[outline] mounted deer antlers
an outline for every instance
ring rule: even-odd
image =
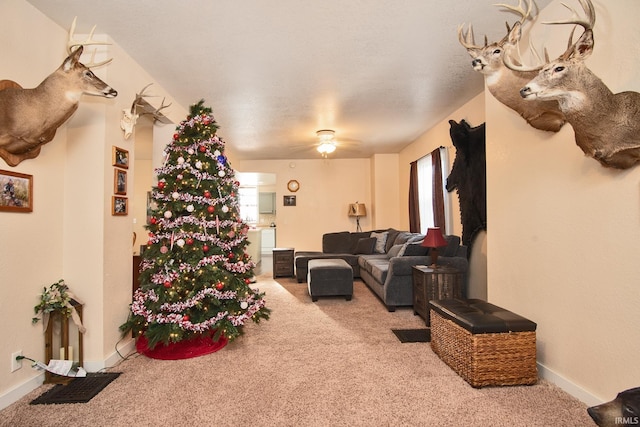
[[[23,160],[38,157],[42,145],[54,139],[57,128],[65,122],[76,110],[82,94],[113,98],[117,96],[117,91],[101,80],[86,66],[79,62],[83,49],[83,42],[72,45],[77,46],[63,62],[61,66],[33,89],[24,89],[14,82],[6,81],[4,90],[0,90],[0,156],[11,166],[16,166]],[[99,44],[91,40],[91,35],[86,43]],[[74,27],[69,33],[71,41]]]
[[[598,160],[605,167],[627,169],[640,162],[640,93],[630,91],[613,94],[607,86],[585,66],[584,61],[592,53],[594,44],[593,31],[595,20],[595,10],[590,0],[578,0],[586,15],[586,19],[580,19],[574,10],[565,5],[574,13],[570,20],[549,22],[545,24],[571,24],[581,26],[585,31],[574,44],[572,30],[567,50],[554,61],[546,60],[544,65],[533,67],[526,67],[515,64],[509,55],[505,55],[505,65],[512,69],[521,70],[539,70],[538,75],[520,89],[521,96],[527,100],[557,100],[562,111],[574,130],[576,143],[586,155]]]
[[[500,40],[489,44],[486,37],[483,46],[475,44],[472,25],[465,34],[463,26],[458,27],[458,36],[460,44],[465,47],[472,58],[472,65],[475,70],[485,75],[485,82],[491,94],[500,102],[517,112],[532,126],[541,130],[557,132],[563,125],[565,121],[556,101],[539,101],[532,103],[524,102],[518,93],[519,89],[535,76],[535,72],[517,71],[507,69],[503,63],[503,56],[506,47],[517,45],[521,36],[521,26],[530,18],[534,3],[525,1],[526,9],[521,0],[517,7],[504,4],[495,5],[505,8],[520,15],[520,19],[512,29],[507,22],[507,35]]]
[[[123,116],[120,122],[121,129],[124,131],[124,138],[128,139],[132,133],[139,117],[143,115],[151,115],[154,122],[159,120],[164,122],[164,116],[159,112],[162,110],[172,105],[172,104],[164,105],[165,99],[164,97],[159,108],[155,109],[147,102],[143,99],[153,95],[145,95],[144,93],[147,88],[152,85],[152,82],[143,88],[136,96],[133,101],[130,110],[123,109]],[[142,109],[142,113],[138,113],[138,109]]]

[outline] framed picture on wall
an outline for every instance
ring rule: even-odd
[[[120,195],[126,195],[127,191],[127,171],[119,169],[114,169],[114,193]]]
[[[126,216],[128,213],[128,199],[125,197],[116,196],[112,196],[112,215],[117,216]]]
[[[17,212],[33,212],[33,176],[15,172],[0,170],[0,211]]]
[[[123,168],[128,169],[129,165],[129,152],[119,147],[113,146],[112,159],[113,166],[119,167]]]
[[[284,196],[283,197],[283,205],[286,206],[296,206],[296,196],[294,195],[286,195]]]

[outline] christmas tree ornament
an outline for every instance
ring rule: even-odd
[[[160,190],[161,188],[161,190],[165,188],[166,183],[163,181],[158,182],[158,185],[157,185]]]
[[[198,169],[202,169],[202,162],[198,161],[195,163],[195,167]]]
[[[176,243],[177,245],[182,248],[185,244],[185,240],[181,238],[176,241]]]
[[[162,254],[166,254],[168,251],[169,250],[167,246],[164,245],[160,247],[160,251]]]
[[[185,160],[183,157],[179,157],[177,160],[177,163],[180,165],[184,164]]]
[[[207,208],[207,211],[210,213],[214,213],[215,211],[215,207],[213,205],[209,205]]]
[[[191,205],[188,205],[186,209],[188,213],[189,212],[192,213],[195,209],[193,205],[189,204]]]
[[[172,212],[170,211],[166,211],[164,212],[164,216],[166,219],[170,219],[172,216]]]
[[[223,205],[222,208],[221,208],[224,213],[228,213],[229,211],[229,207],[227,205]]]
[[[248,303],[246,301],[242,301],[240,304],[240,308],[244,310],[248,308]]]
[[[172,194],[172,198],[175,200],[179,198],[180,196],[181,195],[177,192],[173,192]]]

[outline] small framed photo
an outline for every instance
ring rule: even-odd
[[[126,195],[127,191],[127,172],[124,170],[114,169],[114,193],[118,195]]]
[[[128,199],[125,197],[116,196],[112,196],[112,215],[117,216],[126,216],[128,213]]]
[[[33,212],[33,176],[25,174],[2,170],[0,170],[0,211],[17,212]]]
[[[296,196],[294,195],[286,195],[284,196],[283,197],[283,205],[286,206],[296,206]]]
[[[119,167],[123,168],[128,169],[129,165],[129,152],[119,147],[113,146],[112,160],[113,166]]]

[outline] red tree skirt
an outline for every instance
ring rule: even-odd
[[[166,345],[162,343],[158,343],[153,349],[148,349],[148,342],[144,335],[140,335],[136,341],[136,348],[139,353],[151,358],[165,360],[175,360],[192,358],[197,357],[215,352],[223,348],[228,343],[228,339],[223,335],[216,341],[212,340],[212,335],[207,334],[202,336],[196,337],[189,340],[185,340],[174,343],[170,343]]]

